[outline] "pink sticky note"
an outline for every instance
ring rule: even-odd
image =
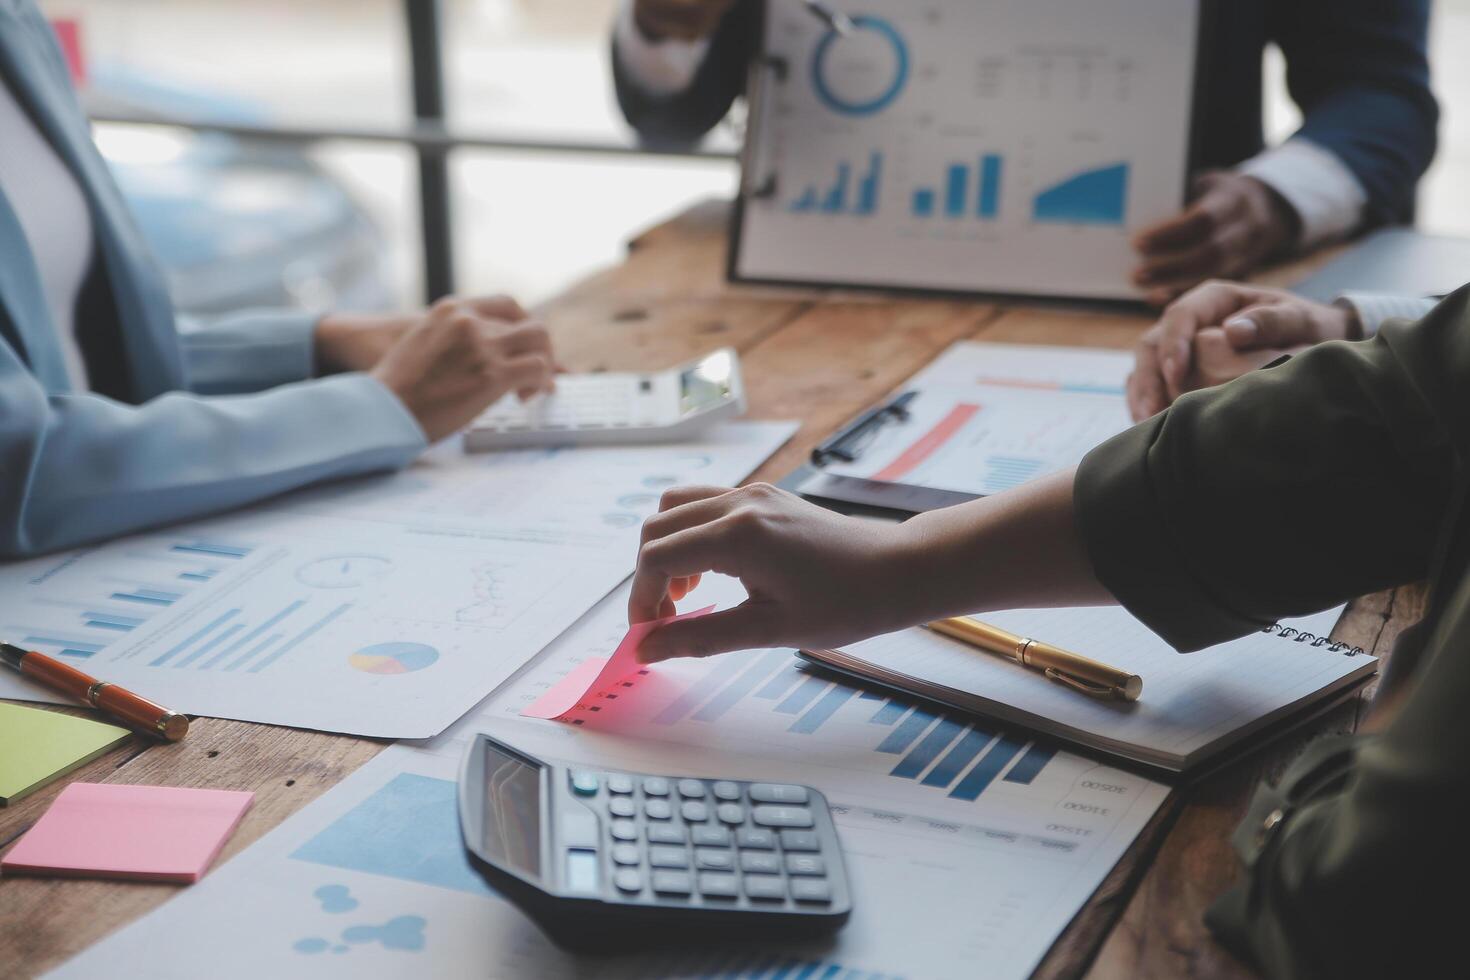
[[[579,703],[609,689],[641,669],[636,657],[638,647],[647,635],[666,623],[704,616],[714,609],[712,605],[696,611],[632,625],[612,655],[608,658],[594,657],[587,659],[561,681],[520,713],[526,717],[559,721]]]
[[[252,801],[253,792],[129,785],[74,783],[66,787],[43,816],[0,861],[0,871],[78,877],[102,877],[177,882],[197,882],[218,853]]]

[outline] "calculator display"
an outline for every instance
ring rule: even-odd
[[[707,358],[694,367],[680,374],[680,414],[689,414],[720,403],[731,396],[734,367],[732,356],[727,352],[720,351]]]
[[[483,821],[483,846],[487,857],[532,878],[541,876],[541,766],[502,752],[487,742],[485,754],[485,803]]]

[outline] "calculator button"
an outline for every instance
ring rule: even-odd
[[[651,819],[662,820],[669,819],[672,815],[672,808],[668,800],[660,799],[650,799],[644,801],[644,814]]]
[[[606,782],[607,787],[610,793],[623,795],[630,794],[634,791],[635,785],[631,777],[624,775],[608,775]]]
[[[669,780],[663,777],[646,777],[643,781],[643,791],[645,795],[652,797],[659,797],[668,796],[670,789]]]
[[[692,840],[695,845],[727,847],[731,844],[731,835],[729,829],[720,826],[710,825],[698,825],[692,828]]]
[[[599,780],[595,774],[584,771],[575,771],[570,774],[570,780],[573,791],[578,795],[591,796],[597,793],[599,786]]]
[[[738,894],[737,879],[733,874],[715,873],[700,873],[698,877],[699,890],[703,896],[717,898],[735,898]]]
[[[641,891],[642,887],[642,876],[637,870],[630,868],[624,868],[617,871],[614,876],[615,886],[621,891],[633,893]]]
[[[692,799],[702,799],[705,795],[705,787],[703,782],[696,779],[681,779],[678,783],[678,790],[681,797]]]
[[[777,843],[777,837],[773,831],[748,827],[737,830],[736,838],[738,846],[743,849],[758,850],[775,850]]]
[[[728,802],[739,801],[741,797],[741,790],[739,784],[726,780],[714,782],[711,788],[714,795],[719,800]]]
[[[826,903],[831,901],[832,895],[830,884],[826,880],[806,878],[808,879],[792,879],[791,884],[791,894],[798,902],[805,902]]]
[[[697,801],[686,801],[681,806],[680,812],[684,820],[691,823],[698,823],[707,820],[709,815],[708,807],[705,803]]]
[[[780,859],[775,853],[765,852],[747,852],[740,853],[740,867],[744,872],[756,874],[779,874],[781,867]]]
[[[734,855],[730,850],[696,849],[695,862],[696,867],[703,870],[727,871],[734,869]]]
[[[817,854],[787,854],[785,860],[785,866],[788,874],[795,876],[824,876],[826,873],[825,860]]]
[[[618,796],[610,799],[608,805],[608,809],[614,816],[621,817],[632,817],[636,812],[636,807],[632,799],[625,796]]]
[[[660,868],[689,868],[688,854],[685,848],[673,846],[650,846],[649,851],[649,866]]]
[[[657,893],[665,895],[689,895],[692,890],[692,883],[691,876],[687,871],[660,870],[653,872],[652,879],[653,890]]]
[[[811,812],[803,807],[781,806],[758,806],[753,809],[752,819],[755,824],[767,827],[784,827],[809,828],[813,826],[813,818]]]
[[[610,825],[610,833],[613,838],[620,841],[633,841],[637,839],[636,825],[630,820],[613,820]]]
[[[645,830],[646,838],[650,844],[683,844],[686,840],[686,832],[684,827],[677,825],[660,823],[648,825]]]
[[[623,843],[615,845],[612,849],[612,856],[615,863],[622,865],[638,865],[641,855],[640,849],[636,845]]]
[[[743,806],[732,803],[721,803],[716,809],[717,818],[723,823],[735,825],[744,823],[745,813]]]
[[[795,785],[759,783],[753,783],[747,788],[752,802],[763,803],[790,804],[805,804],[809,799],[809,792],[806,787]]]
[[[812,831],[805,831],[783,830],[781,834],[781,843],[784,850],[790,852],[820,852],[820,842],[817,834]]]
[[[760,875],[752,875],[746,874],[743,879],[743,885],[745,893],[748,897],[758,900],[773,900],[780,901],[785,899],[785,889],[782,879],[776,876]]]

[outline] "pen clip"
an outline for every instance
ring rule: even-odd
[[[812,450],[811,461],[816,466],[821,467],[834,458],[843,462],[856,462],[861,456],[866,446],[883,426],[891,422],[906,422],[911,417],[907,406],[918,396],[918,392],[910,390],[901,394],[886,404],[865,412],[836,434]]]
[[[1100,698],[1116,699],[1120,697],[1120,693],[1117,688],[1107,685],[1095,684],[1065,673],[1055,668],[1047,667],[1044,672],[1047,678],[1090,696]]]

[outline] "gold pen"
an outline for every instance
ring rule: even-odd
[[[928,623],[927,628],[986,651],[1007,657],[1026,667],[1043,672],[1046,677],[1092,696],[1134,701],[1140,697],[1143,685],[1142,677],[1027,637],[1022,637],[969,617],[955,617]]]

